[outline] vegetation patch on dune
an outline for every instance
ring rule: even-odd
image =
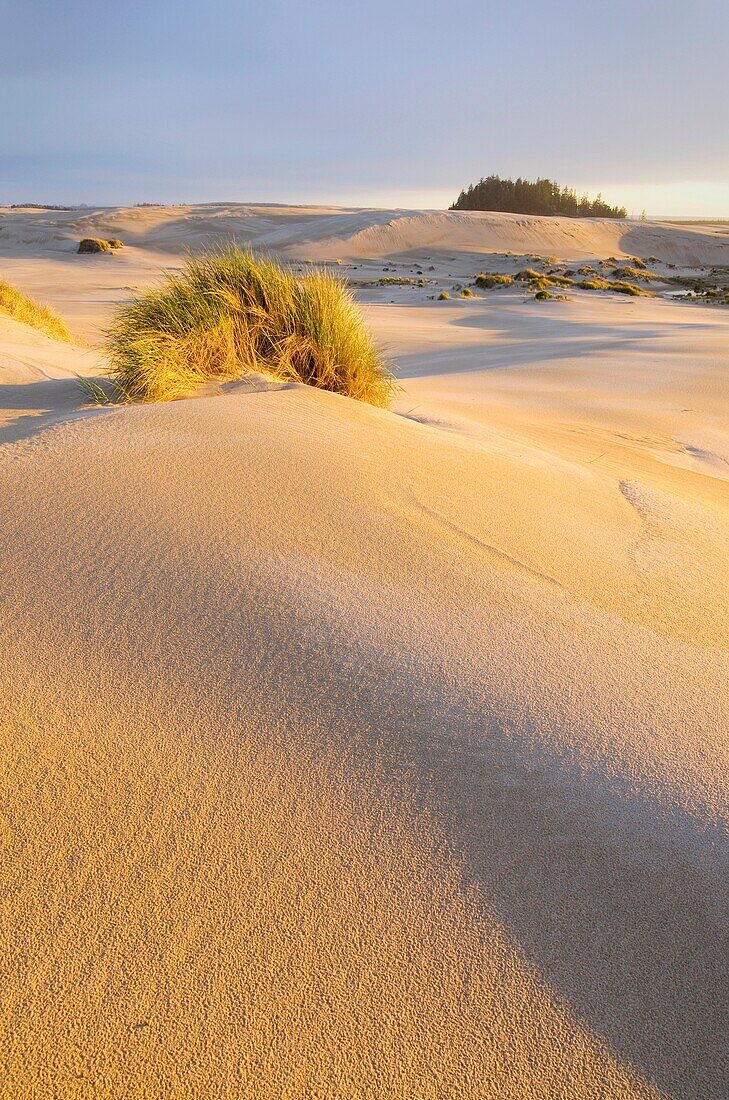
[[[558,287],[565,287],[572,286],[574,281],[571,277],[554,273],[548,274],[529,268],[518,271],[514,277],[517,281],[529,284],[530,289],[538,291],[544,291],[549,288]]]
[[[392,285],[403,286],[417,286],[421,287],[427,285],[427,280],[423,278],[401,277],[387,276],[376,280],[376,285],[381,286],[388,286]]]
[[[610,283],[607,281],[598,277],[598,278],[585,279],[575,285],[580,289],[597,291],[598,290],[602,291],[610,289]]]
[[[74,342],[72,336],[64,321],[49,307],[37,302],[32,298],[4,280],[0,280],[0,310],[9,315],[16,320],[37,329],[52,338],[70,343]]]
[[[630,265],[616,267],[612,271],[612,275],[620,279],[628,279],[646,281],[665,281],[664,277],[653,272]]]
[[[123,247],[123,242],[118,239],[85,238],[80,241],[78,249],[78,253],[83,254],[89,254],[113,251]]]
[[[576,288],[594,291],[610,291],[624,294],[632,296],[652,296],[651,291],[624,280],[608,281],[598,277],[598,278],[587,279],[575,284]]]
[[[480,273],[475,276],[475,285],[482,289],[491,289],[502,286],[507,287],[513,285],[513,278],[511,275],[498,273]]]
[[[348,281],[347,285],[353,288],[386,287],[392,286],[405,287],[426,287],[429,281],[425,278],[385,276],[377,279],[356,279]]]
[[[615,292],[626,294],[633,296],[649,295],[650,292],[629,282],[621,280],[610,283],[609,289]]]
[[[189,392],[211,378],[239,378],[252,371],[263,371],[282,379],[311,385],[382,407],[389,405],[394,382],[343,280],[330,272],[315,269],[299,278],[279,264],[233,246],[188,259],[181,273],[169,276],[160,288],[151,290],[119,309],[109,334],[110,374],[124,397],[131,400],[169,400]]]

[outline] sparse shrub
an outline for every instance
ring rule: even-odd
[[[389,403],[394,383],[342,279],[331,272],[313,269],[300,279],[282,266],[232,246],[188,259],[181,273],[168,276],[162,286],[148,291],[118,311],[108,336],[111,377],[126,399],[167,400],[183,395],[211,378],[238,378],[250,371],[265,371],[279,378],[307,384],[384,407]]]
[[[83,238],[79,244],[78,251],[79,254],[101,253],[111,251],[111,246],[108,241],[96,238]]]
[[[53,339],[72,343],[72,335],[63,320],[49,307],[39,303],[12,285],[0,279],[0,310],[11,316],[16,320],[37,329]]]
[[[507,287],[512,285],[514,280],[512,276],[507,274],[493,273],[480,273],[475,276],[475,285],[482,289],[491,289],[496,287],[505,286]]]
[[[447,300],[450,298],[450,294],[448,293],[449,292],[444,290],[440,292],[438,296],[438,300]]]

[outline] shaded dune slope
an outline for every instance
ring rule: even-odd
[[[6,711],[2,750],[6,890],[0,935],[7,968],[2,1066],[12,1096],[73,1095],[633,1097],[721,1097],[725,1088],[721,1015],[726,966],[725,727],[726,649],[703,647],[597,602],[553,555],[548,569],[537,538],[528,550],[488,508],[506,463],[473,441],[298,386],[249,394],[241,387],[223,398],[119,410],[0,448],[2,671]],[[509,470],[529,483],[529,462]]]

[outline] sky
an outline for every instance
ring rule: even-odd
[[[723,0],[485,0],[461,5],[427,0],[65,0],[0,0],[0,203],[33,201],[116,205],[143,202],[241,201],[444,208],[465,186],[485,175],[546,177],[626,206],[633,213],[729,217],[729,2]]]

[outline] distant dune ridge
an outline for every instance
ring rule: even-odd
[[[658,255],[661,259],[681,264],[728,263],[729,237],[719,230],[709,231],[703,226],[638,221],[551,217],[472,211],[365,210],[330,207],[271,206],[250,204],[206,204],[174,207],[139,207],[87,211],[35,211],[9,213],[2,221],[0,254],[18,245],[26,256],[28,247],[72,252],[82,237],[118,238],[130,245],[174,253],[188,247],[208,246],[216,239],[278,250],[312,259],[348,259],[381,257],[404,250],[495,252],[506,249],[518,252],[539,252],[567,259],[611,255]]]
[[[437,292],[497,266],[473,258],[510,250],[576,258],[655,255],[666,263],[729,263],[729,237],[695,228],[511,216],[239,206],[10,213],[0,220],[0,275],[55,308],[85,344],[74,347],[0,314],[0,637],[2,832],[0,954],[4,960],[0,1093],[12,1097],[488,1098],[550,1100],[723,1100],[726,1091],[729,656],[727,546],[729,535],[729,310],[702,304],[582,293],[565,302],[533,302],[517,284],[438,302]],[[232,238],[277,252],[303,273],[311,262],[345,260],[371,334],[396,366],[400,390],[391,411],[262,375],[208,384],[195,399],[108,408],[89,405],[75,374],[105,381],[101,335],[115,309],[194,249]],[[124,240],[118,254],[76,255],[82,236]],[[394,271],[404,285],[377,284]]]

